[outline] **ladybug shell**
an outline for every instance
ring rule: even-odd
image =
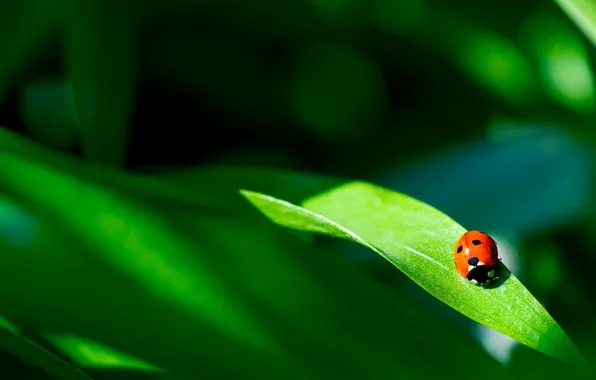
[[[498,261],[498,251],[496,242],[488,235],[482,232],[472,230],[465,233],[459,238],[454,247],[453,255],[456,269],[461,276],[471,280],[473,276],[480,284],[488,280],[488,273]]]

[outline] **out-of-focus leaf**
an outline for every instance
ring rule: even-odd
[[[143,361],[91,340],[78,337],[66,334],[46,334],[43,336],[51,342],[75,362],[85,367],[110,368],[124,368],[140,370],[151,372],[163,372],[163,370]]]
[[[77,137],[76,132],[79,122],[72,92],[72,86],[66,81],[57,79],[51,80],[44,80],[40,79],[25,84],[20,91],[20,111],[26,127],[30,134],[38,140],[50,146],[65,149],[71,149],[74,145]]]
[[[596,4],[590,0],[556,0],[556,1],[562,9],[577,25],[592,42],[596,46]]]
[[[131,0],[116,1],[104,1],[94,0],[83,3],[76,1],[69,1],[69,17],[67,43],[67,66],[73,85],[75,100],[80,118],[82,147],[84,155],[89,159],[116,166],[122,165],[124,161],[125,147],[127,138],[136,82],[136,21]]]
[[[136,353],[140,359],[167,369],[197,375],[213,373],[238,375],[255,363],[274,362],[263,371],[280,376],[281,368],[292,368],[280,354],[274,338],[266,330],[264,321],[256,318],[238,294],[230,293],[222,279],[211,275],[203,262],[208,256],[187,238],[170,229],[166,220],[99,187],[90,186],[57,170],[50,169],[0,152],[0,185],[37,210],[44,210],[45,219],[33,241],[25,247],[2,246],[3,251],[13,253],[4,258],[4,265],[0,267],[2,309],[9,318],[20,321],[44,331],[63,331],[67,326],[72,334],[86,336],[123,351]],[[204,350],[206,341],[216,357],[210,367],[195,359],[195,353]],[[230,362],[233,358],[246,364],[219,368],[218,362]],[[96,252],[96,257],[80,253],[90,250]],[[12,289],[20,289],[16,298]],[[58,225],[48,220],[59,220]]]
[[[18,357],[28,364],[41,369],[54,378],[58,380],[89,380],[93,379],[79,369],[64,361],[58,357],[24,336],[13,326],[3,323],[0,327],[0,347]]]
[[[458,49],[454,58],[458,60],[465,70],[471,74],[480,84],[518,106],[526,106],[535,100],[536,90],[535,80],[531,66],[527,59],[517,47],[506,39],[492,33],[471,27],[461,34]]]
[[[266,195],[244,190],[243,195],[275,223],[294,229],[320,233],[352,240],[369,248],[387,259],[423,288],[438,299],[472,319],[513,338],[526,345],[551,356],[570,361],[583,361],[583,357],[561,328],[525,287],[501,264],[496,270],[501,279],[496,287],[478,287],[459,277],[453,267],[451,252],[454,242],[466,230],[448,217],[431,207],[406,196],[365,183],[353,182],[306,200],[303,208]]]
[[[535,60],[539,62],[538,68],[546,91],[554,101],[574,111],[588,115],[594,111],[594,78],[590,63],[590,59],[584,42],[581,37],[566,20],[546,14],[538,13],[523,23],[521,35],[528,47],[535,54]]]
[[[160,196],[164,201],[171,200],[187,202],[194,206],[211,208],[215,205],[225,207],[227,198],[223,198],[218,195],[218,191],[208,192],[199,195],[196,190],[172,180],[164,180],[142,175],[135,175],[110,168],[100,164],[73,159],[66,154],[55,151],[12,132],[0,126],[0,149],[20,156],[24,156],[35,161],[42,162],[55,170],[65,172],[78,179],[97,185],[101,184],[111,186],[117,191],[140,197],[150,196]]]
[[[294,56],[287,91],[287,106],[300,122],[327,138],[340,139],[357,139],[379,120],[385,102],[384,95],[384,82],[378,68],[363,54],[354,48],[331,43],[318,43],[301,48]],[[354,92],[352,88],[359,88]]]
[[[527,125],[516,123],[496,123],[491,126],[487,140],[464,142],[430,154],[385,174],[375,181],[386,187],[399,190],[436,207],[465,225],[481,230],[496,231],[510,230],[523,234],[542,231],[569,223],[576,223],[586,216],[592,196],[593,158],[590,147],[585,141],[561,129],[548,125]],[[490,173],[490,175],[478,175],[471,177],[471,173]]]

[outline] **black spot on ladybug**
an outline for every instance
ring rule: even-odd
[[[481,285],[495,279],[490,277],[490,272],[494,270],[493,266],[484,265],[482,266],[478,266],[473,268],[468,274],[467,279],[471,281],[474,280]]]
[[[475,245],[480,245],[481,243],[481,241],[479,240],[474,240],[471,242]]]
[[[461,253],[462,249],[463,249],[462,246],[463,245],[460,245],[457,250],[457,253]]]
[[[496,252],[497,250],[495,249],[497,248],[491,245],[490,248],[490,249],[492,252]]]
[[[479,261],[478,257],[473,257],[468,260],[468,264],[475,266],[477,265]]]

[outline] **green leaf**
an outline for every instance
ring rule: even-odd
[[[591,0],[555,0],[561,8],[567,15],[578,27],[595,46],[596,44],[596,4]]]
[[[90,339],[88,339],[73,335],[49,333],[50,334],[44,334],[44,338],[60,349],[62,353],[78,364],[88,368],[113,368],[143,371],[154,374],[162,374],[164,370],[128,354],[119,351]]]
[[[63,380],[91,380],[92,378],[74,366],[68,363],[23,335],[18,328],[0,316],[0,347],[5,350],[17,356],[27,363],[44,371],[49,375],[56,379]]]
[[[436,209],[407,196],[362,182],[349,182],[306,200],[301,207],[267,195],[245,190],[240,191],[249,201],[275,223],[292,229],[320,233],[350,240],[368,247],[388,260],[424,289],[438,299],[468,317],[548,355],[572,362],[583,362],[583,357],[562,329],[532,295],[504,265],[500,264],[497,270],[502,280],[496,286],[488,287],[477,286],[460,277],[454,269],[451,253],[455,241],[466,230],[453,220]]]

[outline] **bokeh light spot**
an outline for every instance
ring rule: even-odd
[[[539,63],[542,80],[546,90],[555,101],[562,105],[582,113],[591,113],[594,109],[594,85],[593,74],[590,67],[586,50],[577,33],[571,29],[560,20],[550,17],[538,15],[526,22],[523,29],[523,36],[527,44],[534,52]]]
[[[530,104],[534,97],[534,90],[531,71],[529,63],[514,45],[496,35],[479,31],[470,35],[464,40],[460,54],[460,60],[467,71],[484,86],[518,105]]]

